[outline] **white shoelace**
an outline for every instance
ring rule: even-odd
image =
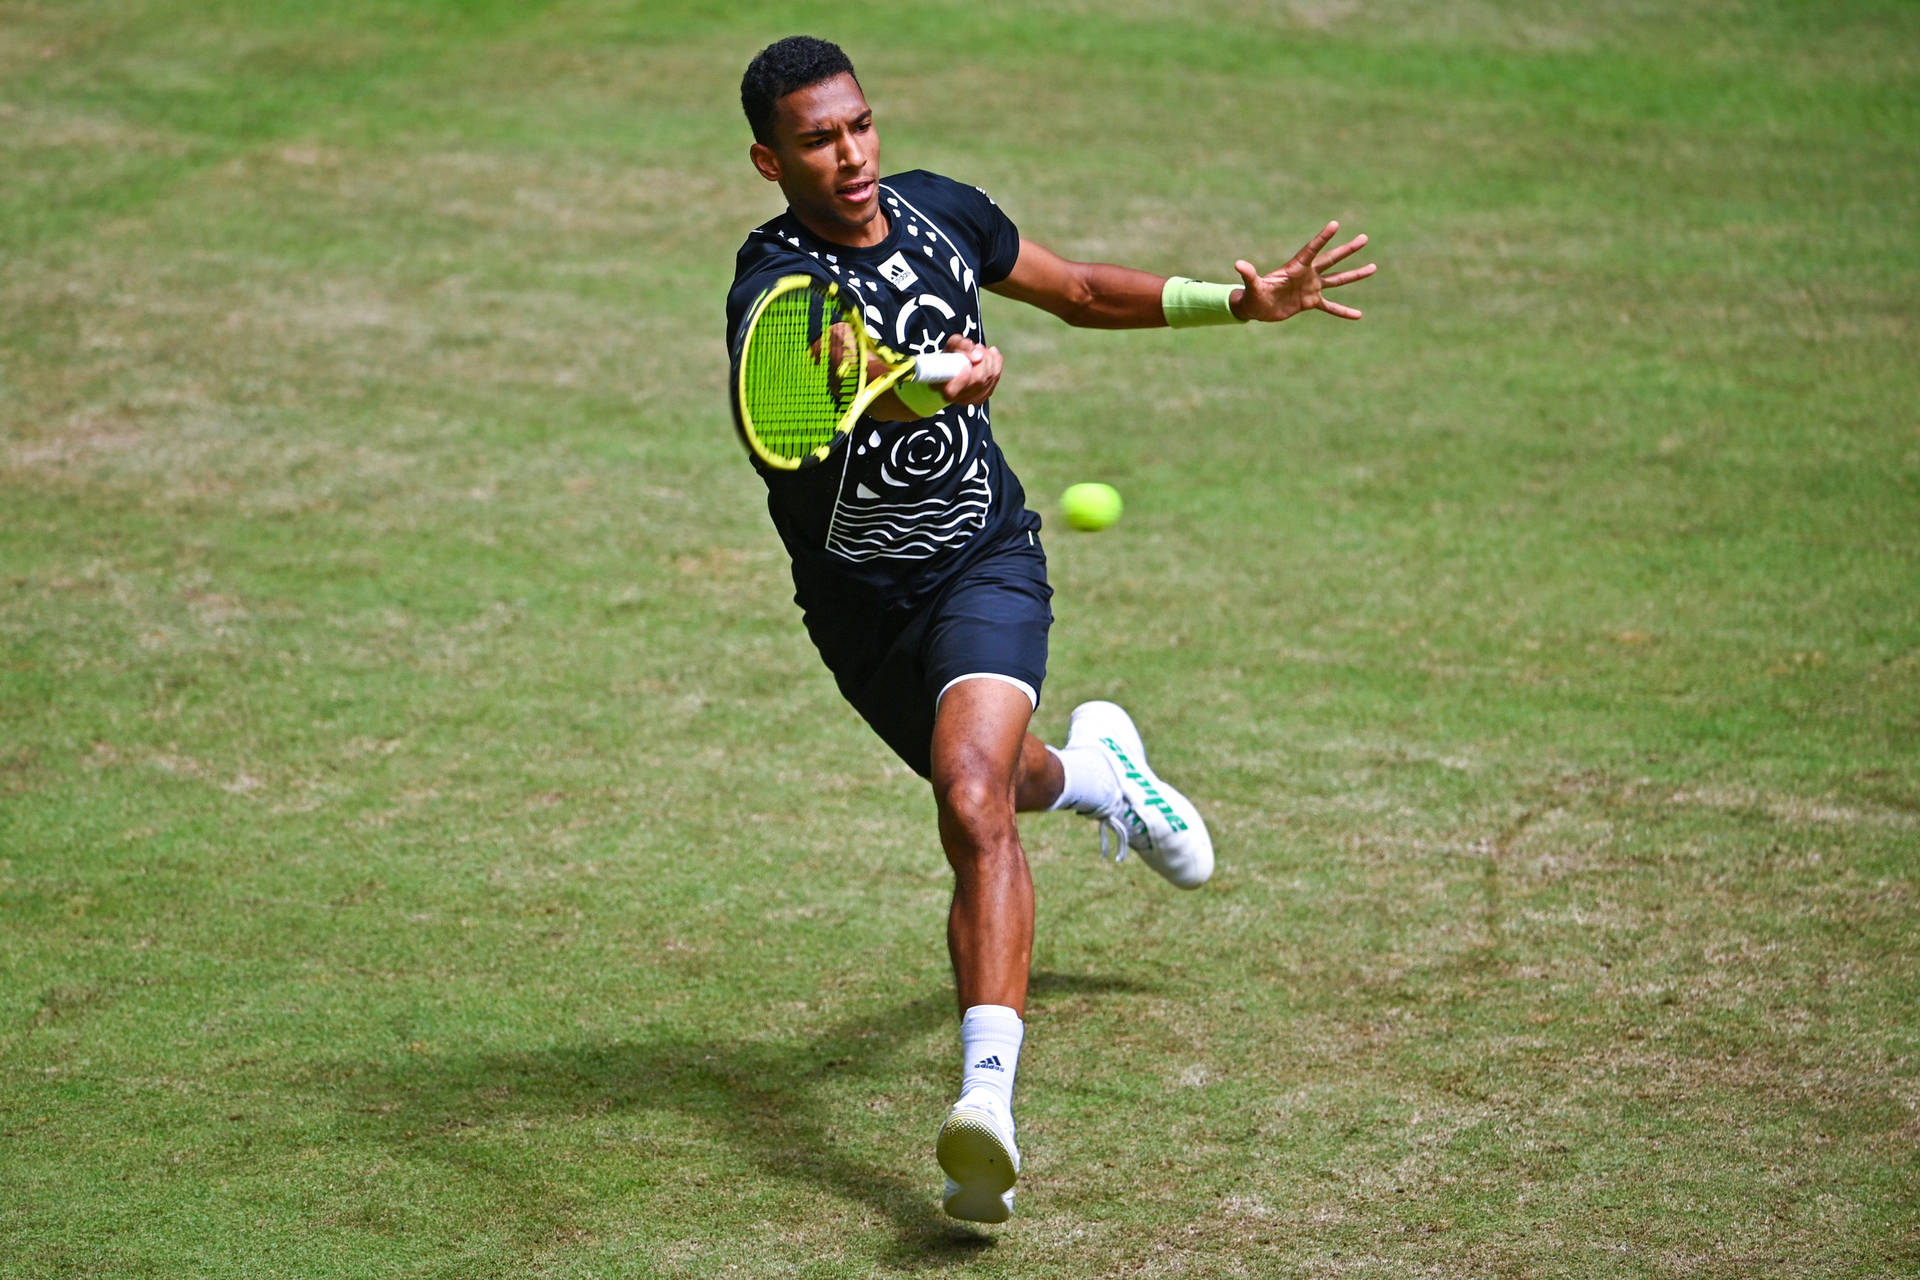
[[[1088,816],[1094,817],[1099,824],[1101,858],[1105,860],[1110,859],[1116,866],[1124,862],[1130,851],[1130,834],[1122,815],[1132,816],[1131,806],[1127,799],[1121,775],[1110,756],[1103,752],[1102,757],[1114,777],[1118,797],[1103,809],[1091,811]],[[1109,853],[1109,832],[1115,837],[1116,848]]]

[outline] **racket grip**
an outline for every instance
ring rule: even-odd
[[[942,384],[957,376],[970,365],[969,357],[963,352],[938,352],[914,357],[914,368],[911,377],[913,381],[928,384]]]

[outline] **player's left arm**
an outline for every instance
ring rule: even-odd
[[[1118,265],[1071,261],[1022,236],[1016,262],[1008,277],[988,287],[996,293],[1039,307],[1078,327],[1114,329],[1159,327],[1169,324],[1163,300],[1168,277]],[[1330,222],[1280,269],[1264,274],[1244,258],[1234,264],[1243,281],[1228,294],[1227,305],[1237,320],[1276,322],[1313,308],[1344,319],[1361,319],[1362,312],[1326,298],[1324,292],[1374,275],[1376,263],[1331,274],[1330,269],[1366,245],[1364,233],[1332,249],[1326,248],[1338,230],[1338,222]]]

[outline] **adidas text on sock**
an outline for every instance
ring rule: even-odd
[[[1010,1109],[1020,1050],[1024,1039],[1024,1021],[1012,1009],[1004,1006],[981,1005],[969,1008],[963,1017],[961,1031],[963,1062],[962,1096],[981,1088],[989,1090]]]

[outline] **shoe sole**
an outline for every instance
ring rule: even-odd
[[[985,1120],[963,1114],[949,1118],[939,1133],[936,1149],[937,1160],[954,1187],[942,1198],[946,1214],[957,1219],[986,1223],[1005,1223],[1012,1214],[1006,1197],[1018,1179],[1014,1157],[992,1125]]]

